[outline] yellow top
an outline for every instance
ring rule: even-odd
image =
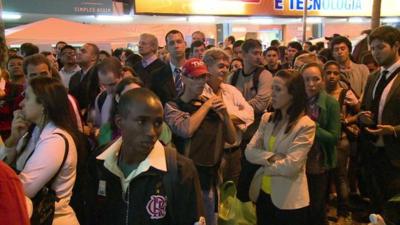
[[[271,194],[271,177],[269,176],[264,176],[262,180],[262,184],[261,187],[262,191],[263,191],[268,194]],[[268,141],[268,151],[273,152],[273,148],[275,144],[276,140],[276,137],[271,135]]]

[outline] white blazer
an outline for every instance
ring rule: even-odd
[[[274,205],[280,209],[297,209],[305,207],[309,205],[309,195],[305,167],[307,155],[313,143],[316,130],[315,122],[311,120],[308,116],[302,116],[292,128],[285,135],[286,123],[284,126],[285,129],[278,131],[274,147],[274,152],[268,151],[268,141],[273,131],[274,125],[273,121],[268,123],[271,113],[265,113],[262,118],[259,128],[248,145],[245,151],[245,156],[249,162],[263,166],[257,171],[252,180],[249,192],[251,200],[256,201],[258,197],[261,188],[262,178],[265,175],[271,176],[271,198]],[[276,153],[282,153],[286,155],[286,158],[270,163],[267,160]]]

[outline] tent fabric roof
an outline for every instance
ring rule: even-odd
[[[5,30],[6,40],[8,45],[15,44],[21,44],[25,42],[31,42],[37,44],[53,44],[61,40],[65,41],[68,43],[85,43],[89,42],[94,43],[100,43],[129,42],[134,42],[138,40],[138,34],[133,33],[126,30],[113,28],[113,27],[98,25],[91,25],[73,22],[55,18],[47,18],[49,19],[42,20],[32,23],[11,28]]]

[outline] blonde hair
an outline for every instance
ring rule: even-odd
[[[320,59],[319,59],[317,54],[313,53],[307,53],[300,55],[297,57],[296,57],[295,61],[299,61],[303,63],[303,64],[316,63],[322,65],[323,65],[323,64]]]

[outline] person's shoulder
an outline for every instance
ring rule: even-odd
[[[272,77],[272,73],[268,70],[263,67],[262,66],[262,71],[260,72],[260,76],[265,76],[273,78]]]
[[[299,124],[304,127],[315,127],[316,125],[314,121],[307,115],[303,115],[303,116],[299,118],[298,124]]]
[[[175,151],[176,155],[176,162],[177,170],[180,182],[183,183],[191,182],[197,176],[197,171],[194,164],[192,160],[187,157],[183,156],[183,155],[178,153],[176,149],[172,147],[165,147],[165,152],[168,152]],[[170,170],[170,168],[167,169]],[[168,156],[167,159],[168,161]]]
[[[7,182],[11,180],[9,179],[18,179],[17,175],[16,174],[8,165],[1,161],[0,162],[0,180],[7,181]]]

